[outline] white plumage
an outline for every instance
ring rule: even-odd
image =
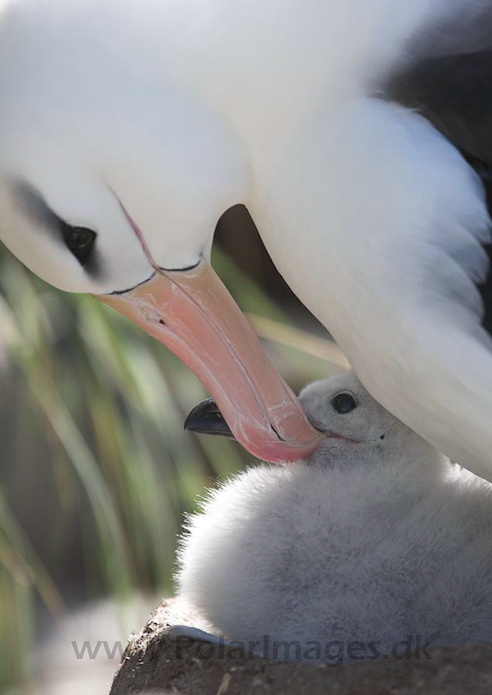
[[[312,423],[335,436],[326,436],[319,450],[308,459],[286,467],[257,465],[208,494],[201,513],[191,518],[182,543],[178,581],[180,593],[216,631],[230,639],[256,642],[299,641],[304,654],[315,641],[325,646],[335,641],[363,643],[367,659],[372,645],[380,654],[391,653],[395,645],[411,637],[436,646],[492,639],[492,486],[447,460],[375,402],[351,373],[311,385],[300,397]],[[344,414],[336,413],[332,400],[342,392],[354,395],[358,408]]]
[[[228,206],[246,204],[275,263],[293,290],[334,336],[367,389],[394,414],[440,450],[484,477],[492,478],[492,353],[490,337],[481,326],[484,305],[477,286],[487,278],[488,260],[482,244],[491,240],[485,189],[490,187],[492,159],[491,67],[492,5],[488,0],[174,0],[2,0],[0,8],[0,238],[35,272],[64,290],[107,295],[117,291],[131,303],[131,287],[143,286],[163,268],[174,272],[202,264],[209,254],[216,222]],[[83,226],[98,233],[91,264],[78,262],[58,232],[46,233],[47,211],[70,226]],[[237,425],[240,396],[236,380],[223,375],[216,390],[236,397],[228,419]],[[185,327],[188,364],[196,359],[194,323]],[[263,415],[273,413],[265,379],[253,384],[266,404]],[[38,198],[37,215],[18,194],[19,184]],[[270,429],[268,424],[244,443],[256,451]],[[238,338],[230,333],[222,343],[237,347]],[[278,447],[271,461],[283,457]]]

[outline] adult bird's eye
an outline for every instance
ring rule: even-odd
[[[65,223],[62,223],[62,232],[65,243],[67,247],[71,252],[83,266],[89,261],[95,242],[97,235],[95,232],[87,228],[81,227],[73,227]]]
[[[340,414],[346,414],[352,411],[357,407],[357,403],[353,395],[347,392],[339,394],[332,399],[331,403],[335,410]]]

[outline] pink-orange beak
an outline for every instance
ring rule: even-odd
[[[219,278],[207,263],[201,262],[195,269],[187,271],[159,271],[146,283],[124,294],[97,296],[101,301],[108,304],[172,350],[200,379],[216,402],[236,439],[250,452],[263,460],[273,462],[289,462],[305,457],[319,445],[321,436],[308,422],[296,397],[274,369],[248,322]]]

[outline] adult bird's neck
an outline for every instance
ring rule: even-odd
[[[164,47],[163,64],[171,81],[183,86],[227,123],[243,142],[251,175],[250,198],[239,201],[246,204],[275,263],[293,290],[325,324],[333,325],[334,316],[342,311],[345,301],[336,306],[336,277],[326,278],[326,263],[329,255],[332,273],[340,267],[336,260],[336,236],[342,232],[343,224],[336,229],[337,191],[337,164],[333,157],[343,158],[345,145],[330,142],[333,121],[343,113],[343,108],[371,90],[375,76],[384,72],[400,53],[405,42],[430,11],[433,0],[371,0],[347,0],[343,4],[336,0],[273,0],[267,3],[220,0],[199,3],[183,0],[184,12],[172,12]],[[305,282],[308,277],[316,278],[316,283]]]
[[[252,149],[266,148],[289,134],[292,128],[318,105],[341,95],[354,95],[360,88],[362,79],[368,82],[397,55],[406,36],[411,34],[435,4],[434,0],[370,0],[325,0],[270,0],[266,3],[252,0],[175,0],[165,4],[155,37],[166,76],[173,82],[188,89],[229,122]]]

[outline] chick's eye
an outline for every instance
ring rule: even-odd
[[[64,241],[67,247],[71,252],[83,266],[89,261],[95,242],[97,235],[94,231],[83,227],[74,227],[62,222],[62,233]]]
[[[339,394],[332,399],[331,403],[335,410],[340,414],[346,414],[352,411],[357,407],[357,403],[353,395],[347,392]]]

